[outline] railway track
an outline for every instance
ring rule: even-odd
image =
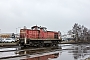
[[[50,49],[54,47],[49,47],[37,48],[32,48],[34,47],[28,48],[23,48],[23,49],[19,46],[8,46],[6,47],[0,47],[0,52],[7,52],[20,51],[24,51],[31,50],[29,51],[37,50],[41,50]],[[62,46],[58,46],[61,47],[70,46],[72,45],[60,45]]]

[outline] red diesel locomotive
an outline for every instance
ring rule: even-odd
[[[27,29],[24,25],[24,28],[22,29],[20,29],[20,39],[19,44],[22,46],[34,46],[38,47],[51,46],[57,46],[60,41],[61,41],[60,36],[61,34],[59,30],[58,32],[52,31],[47,31],[47,28],[45,27],[41,27],[40,25],[40,27],[36,25],[36,26],[31,27],[31,29]]]

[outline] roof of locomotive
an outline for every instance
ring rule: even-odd
[[[53,31],[46,31],[49,32],[57,33],[59,32]]]
[[[36,27],[39,28],[40,28],[40,27],[36,25],[37,26],[33,26],[31,27],[32,29]]]
[[[21,30],[25,30],[36,31],[40,31],[38,30],[27,29],[19,29]]]
[[[31,29],[24,29],[24,28],[20,30],[26,30],[37,31],[41,31],[38,29],[48,29],[45,27],[41,27],[40,25],[40,27],[36,25],[37,26],[32,26]],[[46,30],[48,32],[57,33],[59,32],[54,31],[50,31]],[[35,30],[33,28],[39,28]]]

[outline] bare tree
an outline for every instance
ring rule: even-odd
[[[76,42],[81,41],[81,42],[84,41],[89,41],[90,39],[90,30],[87,30],[89,29],[85,27],[82,25],[77,24],[79,23],[75,23],[72,30],[69,30],[68,33],[71,34],[71,33],[75,35],[74,36]]]
[[[75,33],[74,39],[75,37],[75,41],[78,41],[78,34],[79,30],[78,32],[79,27],[77,23],[75,23],[73,28],[72,31],[74,35]]]
[[[88,41],[90,41],[90,30],[88,30]]]
[[[70,36],[72,34],[72,30],[69,30],[68,33]]]

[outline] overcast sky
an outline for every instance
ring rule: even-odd
[[[32,26],[37,24],[38,25],[44,26],[48,28],[48,30],[61,31],[62,33],[66,33],[69,30],[73,28],[71,27],[75,24],[73,23],[78,23],[87,27],[90,28],[90,0],[0,0],[0,25],[1,33],[5,33],[16,32],[16,28],[18,28],[17,30],[18,32],[20,28],[17,27],[19,27],[23,28],[23,26],[27,26],[25,27],[30,28]]]

